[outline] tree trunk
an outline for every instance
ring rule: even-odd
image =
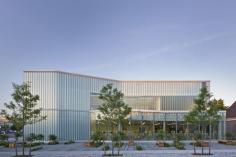
[[[23,157],[25,154],[25,139],[24,132],[25,118],[25,111],[24,113],[25,108],[25,104],[23,101],[23,113],[22,111],[23,115],[23,125],[22,132],[22,136],[23,140],[22,138],[23,142]]]
[[[105,142],[105,140],[103,140],[103,145],[104,155],[106,155]]]
[[[109,121],[109,125],[111,130],[110,129],[110,134],[111,146],[112,156],[114,152],[113,141],[113,126],[111,122],[112,121]]]
[[[120,146],[121,142],[120,144],[121,140],[120,135],[121,129],[121,125],[119,121],[118,130],[118,134],[119,132],[118,136],[119,134],[118,141],[119,142],[118,149],[118,156],[120,152]]]
[[[113,140],[112,141],[112,155],[114,155],[114,151]],[[113,137],[113,136],[112,135],[112,137]]]
[[[195,141],[194,143],[194,154],[196,154]]]
[[[15,145],[15,149],[16,153],[15,151],[17,157],[18,155],[17,142],[17,138],[16,140]]]
[[[209,156],[211,153],[211,146],[212,132],[212,125],[210,120],[210,127],[209,125],[210,129],[209,128],[210,133],[209,144]]]
[[[211,145],[209,141],[209,156],[211,153]]]
[[[112,148],[112,156],[114,153],[114,148],[113,137],[114,139],[113,134],[113,125],[111,123],[111,136]]]
[[[30,142],[29,154],[31,157],[31,142]]]
[[[198,125],[198,132],[200,132],[200,122]]]
[[[119,141],[118,152],[118,156],[120,153],[121,141],[120,136],[119,134]]]
[[[120,143],[119,141],[118,150],[118,156],[120,152]]]
[[[23,155],[24,157],[25,153],[25,142],[24,131],[24,127],[23,125],[22,133],[23,135],[22,136],[23,140],[22,138],[23,142],[22,141],[23,145],[22,144],[23,148],[22,146],[23,152],[22,156]]]

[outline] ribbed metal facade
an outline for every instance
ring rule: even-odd
[[[95,77],[91,77],[61,72],[34,71],[24,71],[24,80],[30,83],[31,87],[31,93],[40,95],[39,107],[43,108],[42,114],[47,116],[47,120],[38,123],[31,126],[26,127],[26,133],[43,133],[46,138],[50,134],[54,134],[58,136],[59,140],[66,140],[70,139],[77,140],[82,140],[89,139],[90,135],[90,97],[91,93],[98,93],[105,84],[112,83],[116,88],[117,84],[117,81],[105,79],[100,79]]]
[[[35,133],[43,133],[46,137],[50,134],[54,134],[58,136],[60,140],[66,140],[70,139],[79,140],[85,140],[90,138],[90,123],[94,118],[90,113],[91,109],[95,109],[98,104],[99,106],[99,100],[97,100],[96,96],[104,85],[111,83],[117,88],[123,92],[125,96],[124,99],[133,109],[143,110],[164,111],[189,111],[193,106],[193,99],[199,94],[199,90],[204,86],[210,88],[210,81],[121,81],[76,74],[56,71],[24,71],[24,81],[29,82],[31,86],[31,93],[40,95],[39,107],[43,108],[42,114],[47,116],[47,120],[41,122],[30,126],[26,126],[26,133],[34,132]]]

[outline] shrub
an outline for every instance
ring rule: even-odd
[[[177,133],[173,135],[173,146],[177,148],[178,149],[183,149],[181,150],[186,149],[184,147],[184,143],[179,142],[183,139],[183,134],[181,133]]]
[[[179,142],[184,139],[184,134],[180,133],[175,133],[174,135],[173,133],[173,138],[174,142],[178,143]]]
[[[165,142],[164,145],[164,147],[171,147],[172,145],[168,143]]]
[[[0,141],[0,146],[9,147],[9,143],[5,141]]]
[[[227,132],[226,135],[226,139],[229,140],[236,140],[236,133]]]
[[[54,141],[49,141],[48,145],[55,145],[60,143],[56,140]]]
[[[93,143],[93,146],[98,147],[99,147],[104,143],[100,142],[96,142],[98,143]]]
[[[72,144],[76,142],[72,140],[71,140],[66,141],[64,144]]]
[[[102,141],[105,139],[104,134],[100,131],[96,131],[91,137],[92,141],[91,144],[96,147],[98,147],[102,145]]]
[[[0,140],[5,140],[9,137],[8,136],[7,134],[0,134]]]
[[[119,147],[119,142],[115,142],[114,145],[114,147]],[[125,144],[123,142],[120,142],[120,147],[121,147]]]
[[[32,148],[31,151],[35,151],[39,150],[43,148],[44,147],[40,146],[38,147]]]
[[[44,139],[44,135],[43,134],[39,134],[35,137],[37,138],[35,139],[40,141]]]
[[[143,150],[142,146],[140,145],[136,145],[136,150],[140,150],[138,151]]]
[[[48,137],[49,141],[48,145],[52,145],[59,144],[58,139],[57,141],[57,136],[53,134],[50,134]]]
[[[50,134],[48,137],[49,140],[52,141],[56,141],[57,140],[57,136],[53,134]]]
[[[158,140],[164,140],[165,136],[165,132],[162,130],[158,130],[157,135],[156,135]]]
[[[107,143],[103,148],[103,150],[107,151],[108,150],[110,149],[109,145]]]
[[[29,143],[25,144],[25,147],[30,147],[30,145],[32,147],[39,146],[43,143],[39,142],[35,142],[31,143],[31,145]]]
[[[193,134],[193,138],[196,142],[197,141],[202,139],[202,134],[199,132],[197,132]]]
[[[185,144],[180,142],[175,144],[176,149],[184,150],[185,149],[184,145]]]
[[[112,141],[114,142],[113,146],[116,147],[122,147],[124,143],[121,142],[121,140],[125,139],[126,135],[122,132],[118,132],[115,134],[113,134]]]
[[[166,139],[169,140],[173,140],[173,135],[170,133],[166,133],[165,136]]]
[[[195,146],[200,147],[202,147],[202,145],[201,141],[196,141]]]

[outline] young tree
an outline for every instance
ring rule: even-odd
[[[158,129],[157,136],[157,141],[158,139],[157,143],[159,146],[164,147],[165,143],[164,138],[165,140],[165,133],[161,128],[159,131]]]
[[[198,126],[198,133],[196,133],[201,135],[200,139],[202,140],[206,138],[205,136],[206,134],[207,127],[211,128],[212,126],[213,125],[217,123],[221,117],[222,116],[218,115],[218,111],[220,110],[216,103],[218,101],[212,100],[211,99],[212,95],[209,92],[206,87],[205,87],[200,90],[200,94],[198,96],[194,101],[196,105],[195,106],[192,111],[188,113],[189,114],[185,116],[185,121],[196,126]],[[195,152],[195,144],[194,146],[194,154]],[[209,155],[210,153],[210,145],[209,147]],[[202,148],[202,155],[203,153],[203,146]]]
[[[24,147],[25,141],[25,134],[24,130],[25,126],[29,124],[33,124],[43,120],[46,119],[46,116],[42,116],[41,113],[42,109],[40,108],[36,108],[38,100],[39,100],[39,96],[31,94],[30,89],[29,83],[23,83],[22,85],[18,85],[13,83],[13,87],[14,91],[12,95],[11,95],[13,100],[8,104],[6,103],[4,104],[6,108],[1,111],[1,114],[8,120],[12,123],[16,131],[16,146],[17,144],[18,136],[22,135],[23,139],[23,157],[25,154],[25,145]],[[17,146],[16,149],[16,156],[18,155],[17,152]]]
[[[111,134],[112,146],[112,155],[114,155],[114,146],[117,145],[113,142],[118,141],[118,153],[119,155],[120,144],[121,146],[122,133],[124,125],[127,124],[127,116],[131,113],[131,109],[128,105],[124,103],[123,98],[123,93],[116,88],[113,89],[112,84],[106,84],[108,85],[104,86],[100,92],[99,99],[101,99],[103,102],[101,106],[97,109],[101,112],[98,114],[98,120],[102,123],[106,125],[108,130]]]

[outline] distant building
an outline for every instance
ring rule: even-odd
[[[236,101],[227,109],[226,114],[226,130],[227,132],[236,133]]]
[[[1,125],[7,122],[7,121],[4,117],[0,115],[0,125]]]

